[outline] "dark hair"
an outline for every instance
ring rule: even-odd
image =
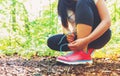
[[[68,17],[67,10],[71,10],[71,11],[75,12],[76,5],[76,1],[72,0],[59,0],[58,3],[58,14],[61,18],[61,20],[63,27],[67,28],[68,27],[68,23],[67,19]]]

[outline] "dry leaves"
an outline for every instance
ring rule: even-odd
[[[5,57],[0,57],[0,76],[120,76],[120,61],[119,59],[114,61],[108,58],[98,59],[94,59],[94,64],[92,65],[67,65],[59,63],[58,64],[55,60],[57,59],[54,57],[36,57],[29,60],[25,59],[22,58],[17,56],[9,57],[3,56]]]

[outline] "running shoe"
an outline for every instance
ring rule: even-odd
[[[93,62],[91,57],[91,53],[92,53],[94,49],[89,49],[87,53],[85,53],[85,52],[81,50],[79,51],[75,51],[71,54],[66,56],[59,56],[56,60],[56,61],[67,64],[74,64],[72,65],[77,64],[86,64],[87,63],[92,64]]]

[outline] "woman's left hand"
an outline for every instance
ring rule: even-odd
[[[82,39],[78,39],[68,44],[68,46],[71,50],[76,51],[82,50],[87,44],[88,46],[88,43],[86,39],[84,38],[80,38]]]
[[[73,33],[71,33],[67,35],[66,34],[67,40],[69,43],[73,42],[75,38],[75,34]]]

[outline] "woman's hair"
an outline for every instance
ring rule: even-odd
[[[71,11],[75,12],[76,5],[76,1],[72,0],[59,0],[58,3],[58,14],[61,18],[61,20],[63,27],[67,28],[68,27],[68,23],[67,19],[68,17],[67,10],[71,10]]]

